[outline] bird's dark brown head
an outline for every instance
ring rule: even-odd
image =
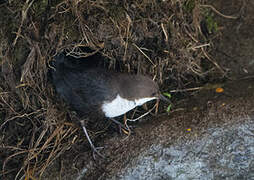
[[[120,86],[121,92],[120,96],[127,99],[131,99],[150,98],[158,99],[167,100],[167,98],[160,94],[159,87],[156,82],[155,82],[150,78],[146,76],[140,75],[129,75],[125,74],[121,76],[118,77],[121,78]]]

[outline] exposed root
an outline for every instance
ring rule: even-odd
[[[239,17],[225,15],[220,12],[214,7],[211,5],[200,5],[200,7],[208,8],[212,9],[215,13],[223,17],[223,18],[232,19],[236,19]]]

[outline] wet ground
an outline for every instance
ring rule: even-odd
[[[138,156],[130,160],[127,166],[122,169],[113,179],[204,179],[254,179],[254,173],[254,113],[253,102],[254,98],[254,80],[234,84],[234,83],[225,86],[225,94],[217,94],[212,90],[202,92],[207,95],[194,97],[188,101],[188,103],[198,101],[197,107],[183,106],[184,110],[175,114],[172,118],[164,117],[161,124],[151,129],[151,137],[158,135],[154,140],[147,136],[147,141],[153,141],[152,145],[148,148],[139,152]],[[191,110],[193,112],[185,112]]]
[[[109,158],[105,159],[98,158],[94,161],[89,151],[74,158],[70,159],[71,154],[66,153],[62,159],[61,163],[66,164],[68,163],[69,167],[62,169],[56,168],[55,176],[64,179],[70,179],[70,173],[72,179],[226,179],[250,179],[254,178],[254,115],[254,79],[248,79],[235,82],[231,82],[219,85],[225,90],[221,93],[216,93],[215,89],[206,89],[201,91],[179,103],[169,115],[163,115],[156,117],[151,120],[139,123],[135,129],[133,134],[127,139],[125,135],[114,134],[110,137],[105,138],[100,144],[104,144],[105,148],[102,152]],[[49,179],[52,179],[52,171]]]
[[[230,78],[234,78],[253,75],[254,71],[254,38],[253,34],[254,30],[254,20],[253,16],[254,10],[254,1],[248,0],[239,0],[235,1],[211,1],[211,4],[220,12],[225,15],[229,15],[238,18],[234,19],[225,18],[215,13],[215,18],[218,23],[219,27],[221,31],[221,35],[219,36],[217,41],[214,41],[215,49],[213,55],[215,59],[219,60],[219,64],[227,71]]]

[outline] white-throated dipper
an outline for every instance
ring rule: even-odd
[[[142,75],[133,75],[108,71],[104,69],[93,66],[92,67],[78,63],[87,59],[75,59],[69,60],[67,56],[62,53],[55,57],[54,68],[55,68],[52,72],[53,83],[58,94],[82,117],[89,117],[92,119],[90,120],[104,117],[109,118],[113,118],[122,115],[138,106],[142,105],[147,102],[156,99],[168,100],[160,93],[158,85],[151,79]],[[93,150],[100,155],[90,139],[86,130],[84,123],[81,122],[83,129],[90,144]],[[76,61],[74,63],[69,61]]]

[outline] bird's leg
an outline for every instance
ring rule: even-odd
[[[110,118],[110,120],[111,120],[122,128],[126,130],[128,130],[126,126],[125,128],[125,125],[118,121],[113,118]]]
[[[86,129],[84,122],[84,120],[81,121],[82,128],[84,132],[91,147],[93,151],[93,157],[95,160],[95,153],[97,153],[100,157],[105,158],[98,150],[104,148],[102,147],[95,147],[90,138]]]
[[[124,128],[125,133],[126,131],[128,135],[129,134],[130,128],[125,126],[125,125],[118,121],[113,118],[110,118],[111,120],[112,121],[118,125],[119,125],[120,131],[122,127],[123,130]]]
[[[127,118],[125,113],[124,116],[124,122],[126,129],[127,127],[128,133],[127,131],[128,138],[130,136],[131,132],[131,131],[127,123]]]

